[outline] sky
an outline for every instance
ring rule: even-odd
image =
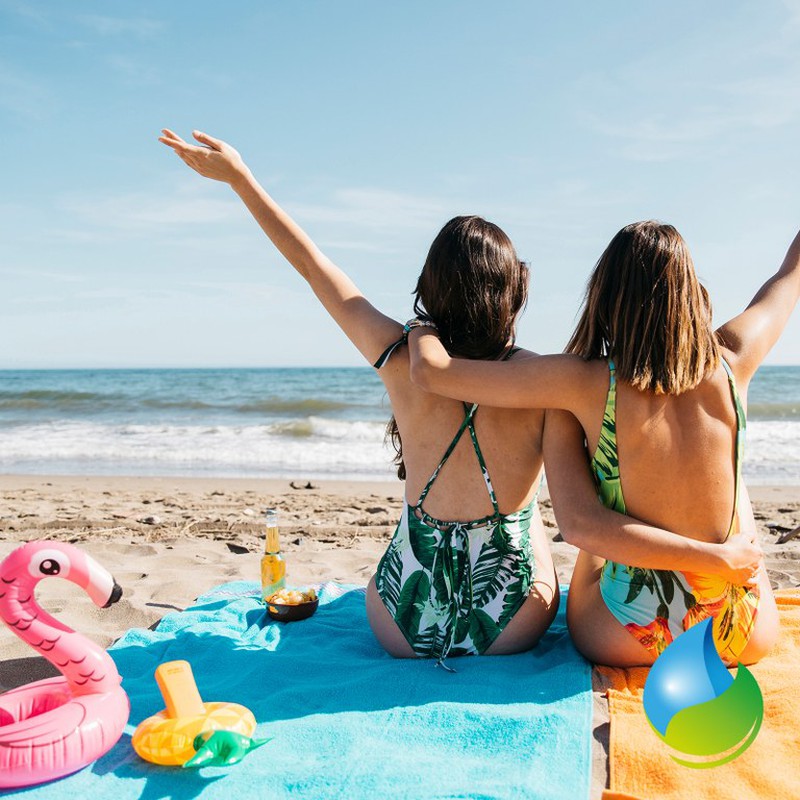
[[[655,218],[674,224],[686,239],[720,324],[743,309],[777,267],[800,224],[800,0],[674,2],[670,3],[404,0],[400,3],[311,0],[216,2],[72,2],[0,0],[0,292],[0,368],[347,366],[364,362],[293,270],[275,251],[228,186],[198,177],[156,139],[166,126],[185,136],[197,128],[234,144],[266,188],[380,309],[402,321],[411,316],[411,292],[433,237],[450,217],[478,213],[503,227],[532,268],[531,298],[519,330],[518,343],[540,352],[560,352],[571,334],[590,270],[616,231],[633,220]],[[796,313],[766,363],[800,365],[800,311]]]

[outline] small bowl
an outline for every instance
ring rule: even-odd
[[[317,609],[319,602],[318,597],[317,599],[298,604],[284,604],[271,602],[267,601],[267,614],[274,620],[285,622],[302,620],[311,617]]]

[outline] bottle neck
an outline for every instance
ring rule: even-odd
[[[266,533],[265,554],[278,554],[280,551],[280,541],[278,528],[277,527],[268,527]]]

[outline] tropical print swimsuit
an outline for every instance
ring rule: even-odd
[[[446,452],[425,486],[416,504],[404,503],[403,513],[392,540],[377,569],[376,586],[379,595],[417,656],[435,658],[441,666],[448,655],[482,654],[487,650],[523,604],[531,589],[535,572],[535,563],[528,530],[537,497],[524,508],[511,514],[501,514],[474,428],[474,416],[479,406],[464,404],[465,418]],[[468,522],[438,520],[426,513],[422,506],[434,482],[466,430],[469,432],[493,508],[492,515]]]
[[[753,630],[759,599],[758,589],[729,584],[718,576],[694,573],[647,569],[606,561],[601,572],[600,589],[604,602],[611,612],[648,651],[657,656],[679,635],[694,624],[708,617],[713,617],[713,632],[715,643],[721,657],[730,663],[736,663]],[[610,382],[599,442],[591,463],[601,501],[605,507],[627,514],[621,486],[616,439],[616,383],[614,362],[609,360]],[[746,420],[730,366],[723,360],[737,417],[734,505],[728,536],[738,528],[737,521],[738,500]]]

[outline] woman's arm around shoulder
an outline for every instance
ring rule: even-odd
[[[575,355],[557,355],[537,356],[532,354],[506,361],[476,360],[450,357],[435,331],[426,327],[413,329],[409,335],[410,374],[412,382],[431,392],[453,398],[490,406],[517,408],[564,408],[580,416],[589,409],[586,400],[587,392],[593,380],[594,366]]]
[[[158,140],[172,148],[183,161],[202,176],[229,184],[242,200],[264,232],[282,254],[308,283],[322,304],[348,337],[370,363],[374,362],[388,345],[402,334],[402,326],[376,309],[364,296],[346,274],[321,252],[312,240],[270,196],[254,177],[236,150],[223,141],[196,131],[192,135],[201,145],[190,144],[168,128]]]
[[[744,311],[718,329],[718,334],[724,346],[733,356],[735,375],[744,383],[748,382],[782,333],[800,297],[800,233],[798,233],[790,245],[780,269],[762,286]]]
[[[645,568],[718,574],[731,583],[750,585],[761,562],[761,551],[755,543],[755,534],[737,536],[723,544],[706,543],[648,525],[636,519],[604,507],[598,499],[587,456],[583,431],[575,418],[567,412],[547,410],[544,437],[544,455],[547,484],[559,529],[564,540],[594,555],[623,564]]]

